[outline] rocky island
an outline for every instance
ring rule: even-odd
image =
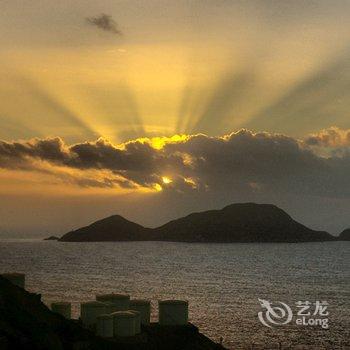
[[[269,204],[241,203],[227,206],[220,210],[212,210],[196,213],[174,220],[154,229],[144,227],[128,220],[119,215],[115,215],[95,222],[90,225],[67,233],[59,240],[66,242],[124,241],[167,241],[190,242],[222,242],[226,243],[235,242],[298,242],[332,241],[336,239],[327,232],[313,230],[297,222],[284,211],[276,206]]]
[[[338,237],[338,240],[343,241],[350,241],[350,228],[348,229],[344,229],[346,230],[342,231]]]
[[[60,239],[59,237],[55,236],[50,236],[46,238],[43,240],[49,241],[54,240],[52,241],[56,241]]]

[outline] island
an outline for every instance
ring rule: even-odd
[[[130,221],[119,215],[114,215],[95,222],[90,225],[68,232],[60,238],[60,242],[86,242],[109,241],[159,241],[228,243],[238,242],[242,243],[259,242],[310,242],[333,241],[337,238],[324,231],[315,231],[297,222],[283,210],[272,204],[240,203],[235,203],[218,210],[211,210],[195,213],[169,222],[159,227],[151,229]]]
[[[341,232],[339,236],[338,235],[338,240],[341,241],[350,241],[350,228],[348,228]]]
[[[43,240],[50,241],[52,241],[50,240],[56,241],[60,239],[59,237],[55,236],[51,236],[46,238]]]

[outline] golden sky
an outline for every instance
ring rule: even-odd
[[[1,66],[0,99],[1,137],[6,140],[42,136],[60,136],[68,142],[91,140],[101,136],[117,143],[138,136],[202,132],[212,135],[219,135],[244,127],[258,130],[277,131],[298,136],[333,125],[348,127],[347,107],[350,100],[349,95],[342,89],[344,70],[349,74],[350,5],[348,1],[194,1],[66,1],[45,0],[32,2],[14,0],[1,2],[0,22]],[[85,19],[105,12],[115,20],[122,34],[105,31],[88,23]]]
[[[209,193],[215,187],[215,199],[211,198],[213,205],[248,199],[280,203],[304,218],[305,208],[298,210],[289,197],[284,196],[286,183],[270,188],[260,168],[248,168],[233,181],[221,178],[221,173],[232,169],[227,160],[235,157],[233,150],[216,165],[217,176],[223,185],[213,184],[213,178],[200,161],[211,154],[207,148],[198,151],[198,147],[209,147],[212,153],[220,143],[220,156],[227,153],[229,135],[243,128],[253,131],[246,147],[260,141],[259,132],[266,131],[268,140],[279,138],[273,133],[281,133],[297,144],[301,155],[307,148],[319,160],[326,156],[345,157],[347,146],[347,131],[350,127],[350,2],[337,0],[297,1],[264,0],[234,1],[220,0],[138,0],[126,1],[104,0],[39,0],[35,1],[3,0],[0,4],[0,139],[7,152],[4,157],[0,178],[0,194],[7,203],[0,212],[5,227],[13,231],[16,211],[20,211],[25,218],[17,230],[34,231],[45,227],[58,231],[67,230],[72,220],[80,224],[117,211],[151,225],[198,208],[198,200],[186,198],[188,189]],[[97,160],[94,166],[88,165],[83,155],[70,148],[75,144],[82,149],[86,141],[103,158],[107,149],[115,156],[129,157],[118,169],[104,158]],[[163,213],[160,219],[142,212],[144,200],[164,202],[166,188],[174,189],[177,197],[165,198],[177,202],[177,207]],[[344,185],[340,177],[335,187],[322,193],[315,187],[307,195],[325,198],[338,191],[339,184]],[[53,160],[51,153],[41,148],[34,139],[51,141],[44,147],[53,147],[63,158]],[[28,200],[35,198],[36,203],[28,215],[17,201],[24,196]],[[131,162],[146,162],[149,168],[136,169],[127,166]],[[65,201],[68,207],[76,202],[82,206],[68,213],[60,201]],[[317,207],[313,206],[315,217],[308,221],[316,228],[324,224],[316,219]],[[332,201],[345,201],[347,188]],[[223,197],[225,185],[233,190],[227,197]],[[317,134],[317,146],[311,144],[311,134]],[[91,201],[98,201],[96,212],[90,209]],[[251,180],[246,184],[241,182],[241,175]],[[194,137],[200,133],[206,134],[205,140]],[[75,157],[80,158],[81,164],[71,164]],[[21,147],[25,147],[27,153],[16,154]],[[325,177],[315,182],[324,187]],[[151,164],[149,158],[158,160],[157,165]],[[303,192],[303,186],[296,185],[298,191]],[[335,212],[339,205],[332,202]],[[107,20],[106,28],[100,20]],[[53,210],[46,209],[49,202]],[[250,171],[261,175],[251,176]],[[241,138],[234,136],[235,143]]]

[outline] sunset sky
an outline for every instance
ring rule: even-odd
[[[0,235],[29,237],[63,233],[108,215],[117,213],[145,225],[155,226],[193,211],[218,208],[233,202],[253,201],[278,205],[304,224],[337,233],[350,226],[350,1],[212,0],[161,1],[69,0],[2,0],[0,4]]]

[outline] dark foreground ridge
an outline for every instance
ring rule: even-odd
[[[27,350],[64,350],[68,349],[101,350],[204,350],[225,349],[220,345],[215,343],[200,333],[196,327],[190,324],[186,326],[168,327],[153,324],[143,327],[141,334],[134,337],[120,339],[116,338],[109,340],[98,337],[88,330],[84,329],[77,321],[69,320],[58,314],[52,312],[41,302],[40,295],[30,293],[21,288],[14,285],[0,275],[0,350],[16,349]]]
[[[185,217],[171,221],[161,227],[150,229],[129,221],[118,215],[105,218],[90,225],[70,232],[63,236],[60,241],[82,242],[105,241],[167,241],[190,242],[306,242],[332,241],[336,238],[326,232],[312,230],[294,220],[283,210],[273,205],[267,204],[243,203],[230,205],[220,210],[212,210],[191,214]]]

